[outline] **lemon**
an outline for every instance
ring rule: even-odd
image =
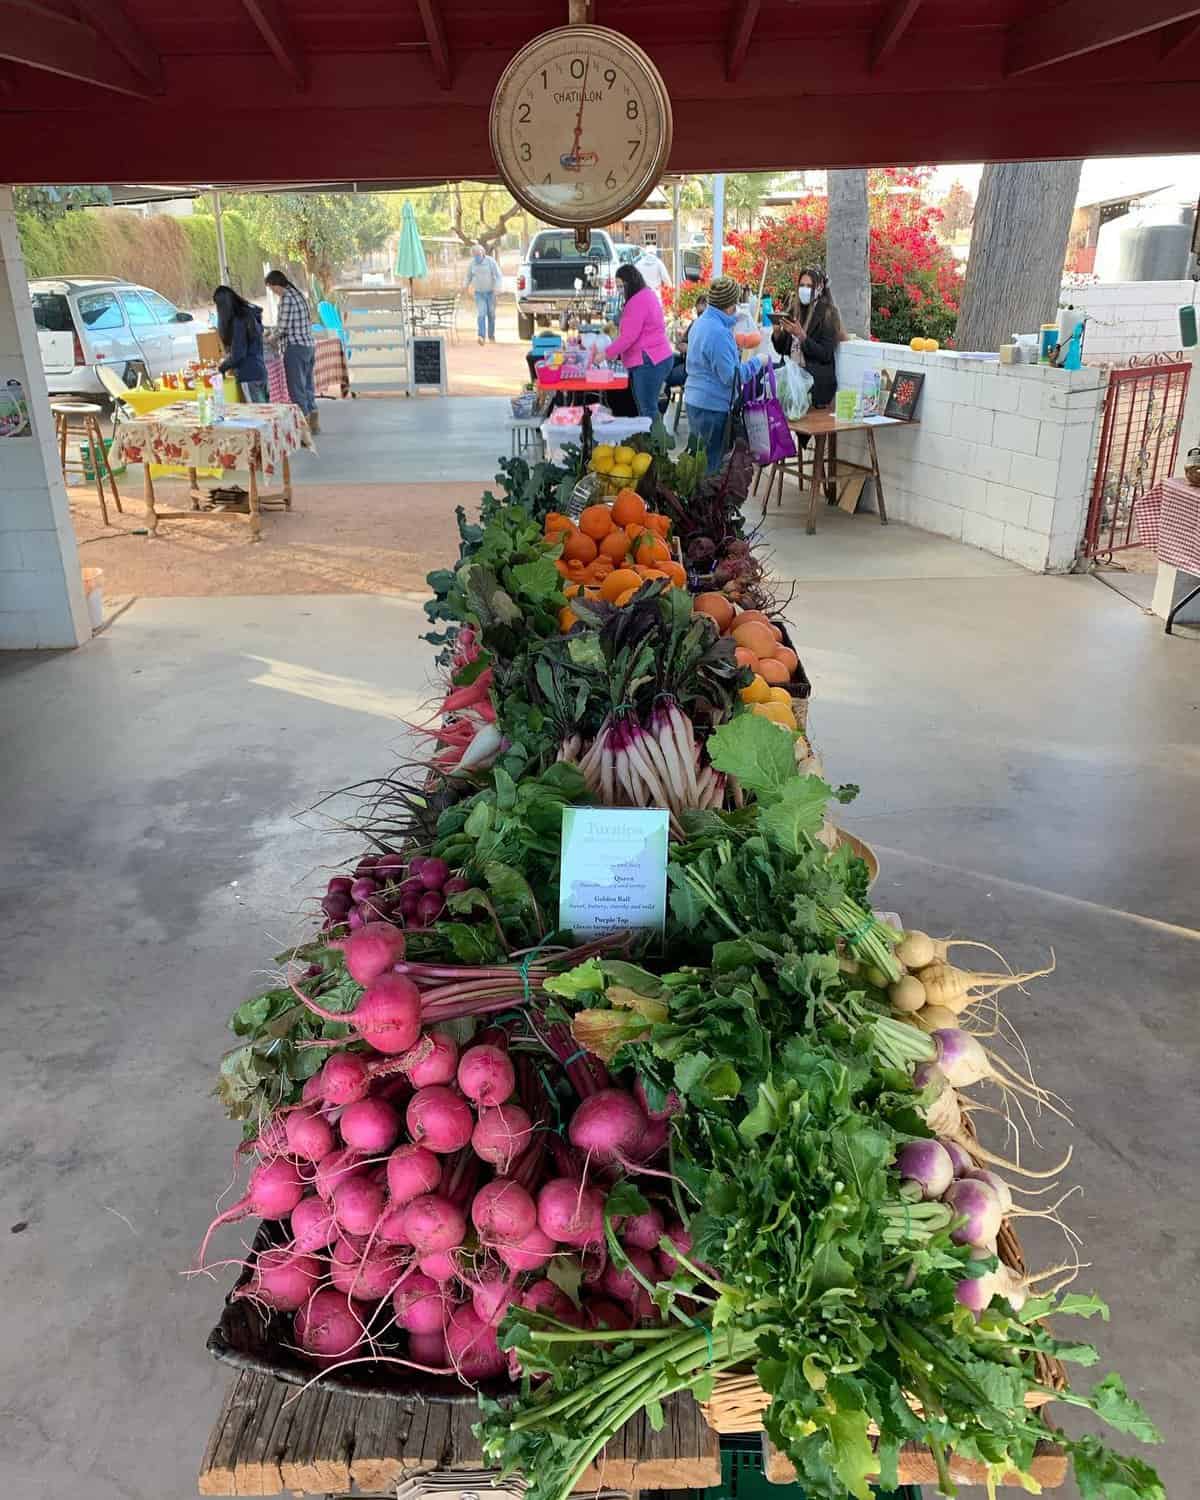
[[[752,704],[752,712],[788,729],[795,729],[795,715],[789,706],[773,701],[767,701]]]
[[[785,704],[791,709],[792,705],[791,695],[786,688],[779,686],[772,686],[769,691],[769,701]]]
[[[603,459],[608,461],[610,465],[614,460],[614,456],[615,450],[613,445],[609,444],[597,444],[593,449],[593,460],[599,460]]]
[[[650,453],[639,452],[634,454],[630,467],[634,475],[640,478],[648,471],[653,461],[653,457]]]
[[[608,472],[612,479],[624,482],[630,482],[633,478],[633,474],[631,469],[624,463],[615,463]],[[620,450],[617,451],[619,456]]]
[[[635,450],[627,446],[623,445],[616,448],[614,455],[616,463],[626,467],[631,467],[637,455]]]
[[[607,474],[613,470],[613,458],[611,452],[603,454],[597,450],[593,455],[591,463],[592,470],[598,473]]]
[[[753,676],[751,684],[741,690],[740,695],[743,702],[751,704],[764,704],[770,701],[770,688],[764,679],[757,673]]]

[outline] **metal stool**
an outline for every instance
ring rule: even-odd
[[[57,401],[51,403],[64,480],[67,480],[67,450],[69,431],[73,420],[82,423],[81,461],[85,441],[91,453],[92,467],[103,523],[106,527],[110,525],[102,479],[106,475],[118,513],[124,514],[115,478],[112,472],[99,423],[102,409],[99,405],[82,402]]]
[[[534,416],[527,418],[510,418],[511,444],[511,457],[523,457],[532,462],[536,462],[543,457],[543,446],[540,428],[544,418],[540,416]]]

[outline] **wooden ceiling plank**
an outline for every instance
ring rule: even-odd
[[[1200,0],[1141,0],[1134,6],[1125,0],[1069,0],[1010,26],[1007,36],[1005,73],[1013,77],[1046,68],[1178,23],[1200,18]]]
[[[744,65],[761,6],[761,0],[739,0],[729,35],[726,65],[726,80],[731,83],[737,80]]]
[[[112,47],[92,26],[61,16],[27,0],[0,0],[0,58],[122,93],[145,98],[152,97],[155,88],[120,56],[114,56]]]
[[[85,21],[96,28],[136,71],[153,84],[156,92],[162,92],[165,87],[161,57],[129,17],[119,0],[75,0],[76,7]]]
[[[870,68],[873,72],[880,67],[893,51],[910,25],[922,0],[892,0],[872,37],[870,48]]]
[[[1195,41],[1200,38],[1200,19],[1184,22],[1179,22],[1164,29],[1161,40],[1161,59],[1165,61]]]
[[[452,88],[454,72],[452,56],[447,42],[442,18],[437,0],[417,0],[418,8],[433,63],[434,71],[439,87],[447,91]]]
[[[305,55],[291,24],[276,0],[242,0],[244,8],[278,63],[300,93],[305,93],[309,87],[309,77]]]

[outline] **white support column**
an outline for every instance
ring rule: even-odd
[[[61,648],[78,646],[91,637],[79,561],[59,459],[10,188],[0,186],[0,394],[24,395],[32,435],[0,437],[0,649]]]

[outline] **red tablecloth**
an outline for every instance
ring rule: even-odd
[[[314,385],[316,394],[346,398],[349,394],[349,372],[344,350],[339,336],[331,331],[314,329],[315,352],[314,373]],[[265,356],[268,379],[269,401],[286,403],[290,400],[283,358],[268,351]]]
[[[1170,478],[1161,481],[1136,501],[1135,520],[1138,535],[1142,543],[1153,548],[1160,562],[1179,568],[1191,575],[1200,577],[1200,489],[1179,478]]]
[[[590,392],[598,392],[627,389],[629,384],[628,375],[615,375],[598,372],[589,378],[544,382],[539,371],[538,383],[539,389],[553,391],[557,390],[571,393]]]

